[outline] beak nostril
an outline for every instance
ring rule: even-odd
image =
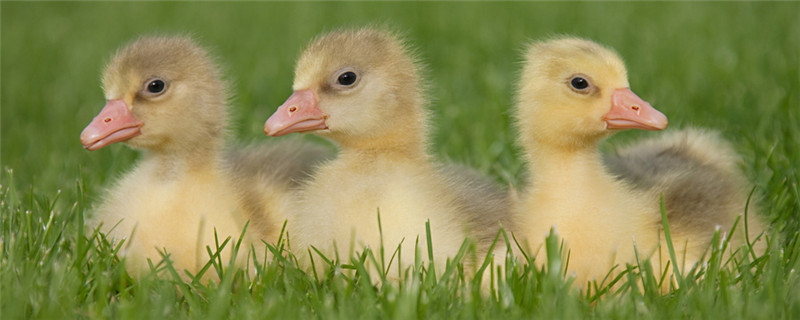
[[[103,121],[106,123],[108,123],[112,121],[112,118],[108,117],[110,118],[105,118]]]
[[[638,111],[640,110],[640,107],[636,105],[633,105],[632,108],[633,110]]]
[[[297,109],[297,107],[295,106],[291,106],[288,111],[291,113],[295,112]]]

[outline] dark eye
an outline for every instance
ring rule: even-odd
[[[164,81],[159,79],[156,79],[151,81],[147,84],[146,89],[148,92],[156,94],[164,91],[166,85],[165,85]]]
[[[574,89],[581,90],[585,89],[589,86],[589,82],[585,79],[581,77],[576,77],[571,79],[570,84]]]
[[[357,78],[357,76],[355,73],[351,71],[347,71],[339,75],[337,79],[337,83],[344,86],[348,86],[352,85],[356,82]]]

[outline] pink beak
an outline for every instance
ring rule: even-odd
[[[97,150],[114,143],[130,139],[141,134],[140,127],[144,124],[134,117],[127,105],[123,100],[109,100],[100,112],[83,131],[80,136],[81,142],[85,149],[92,151]]]
[[[315,95],[311,90],[300,90],[293,93],[275,112],[266,122],[264,126],[264,131],[266,135],[275,137],[297,132],[303,132],[327,129],[326,119],[328,115],[319,110]]]
[[[628,88],[616,89],[612,95],[612,106],[610,111],[602,117],[606,123],[608,129],[631,129],[654,130],[662,130],[668,127],[668,120],[666,116],[654,108],[647,102],[643,100]]]

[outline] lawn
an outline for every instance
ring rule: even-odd
[[[639,2],[586,3],[374,2],[4,2],[0,3],[0,176],[0,316],[5,319],[38,318],[311,318],[587,318],[800,318],[800,280],[796,271],[800,249],[800,193],[797,166],[800,162],[800,2],[671,3]],[[494,296],[483,295],[453,268],[453,276],[436,279],[415,268],[416,279],[376,287],[356,273],[306,274],[277,257],[255,276],[227,268],[220,283],[183,282],[172,277],[131,279],[100,234],[81,226],[104,190],[136,161],[137,152],[118,144],[92,153],[82,149],[77,136],[104,104],[98,75],[115,49],[142,34],[192,34],[217,57],[234,89],[231,141],[264,142],[263,121],[291,94],[294,60],[307,42],[322,31],[369,24],[386,26],[404,33],[424,61],[435,128],[432,151],[440,160],[469,164],[504,185],[521,186],[525,172],[509,116],[525,42],[558,34],[583,36],[616,48],[626,61],[633,91],[670,117],[670,128],[703,127],[721,131],[744,158],[741,168],[752,183],[762,214],[771,224],[769,253],[752,261],[732,261],[697,269],[700,279],[689,276],[681,288],[661,295],[657,290],[626,290],[613,294],[588,294],[572,290],[558,272],[519,265]],[[602,149],[657,133],[627,131],[604,142]],[[344,262],[358,267],[359,260]]]

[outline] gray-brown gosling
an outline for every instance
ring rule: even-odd
[[[467,237],[489,238],[497,232],[499,217],[507,212],[508,204],[505,193],[492,184],[453,167],[445,169],[432,161],[428,148],[429,116],[423,94],[421,68],[405,43],[392,33],[376,29],[365,28],[328,33],[311,42],[299,58],[296,68],[292,96],[265,122],[265,134],[278,136],[294,132],[311,132],[331,140],[340,147],[339,157],[322,165],[297,195],[289,221],[290,243],[297,256],[306,256],[310,246],[314,246],[329,258],[338,257],[346,260],[354,252],[369,248],[378,256],[381,244],[385,247],[387,264],[398,245],[402,247],[399,257],[395,257],[388,276],[397,277],[399,263],[404,268],[414,263],[416,248],[427,266],[426,221],[430,221],[433,254],[438,271],[443,271],[446,260],[454,257]],[[379,212],[382,230],[378,224]]]
[[[228,108],[228,91],[218,68],[203,49],[187,37],[142,37],[117,51],[105,69],[102,79],[106,105],[81,134],[81,142],[86,150],[96,150],[117,142],[142,150],[143,156],[132,170],[124,175],[103,196],[90,224],[101,225],[101,230],[117,241],[125,241],[121,251],[130,272],[137,276],[149,270],[148,259],[156,266],[162,259],[160,251],[166,250],[176,270],[196,273],[210,260],[206,246],[215,251],[215,230],[221,242],[228,237],[232,238],[221,254],[223,263],[228,263],[233,245],[241,235],[247,221],[251,219],[250,228],[236,259],[243,263],[252,243],[263,253],[259,240],[275,241],[285,218],[279,210],[283,205],[279,192],[286,192],[303,177],[303,172],[314,159],[325,157],[317,148],[306,146],[291,148],[285,146],[265,147],[229,152],[224,150]]]

